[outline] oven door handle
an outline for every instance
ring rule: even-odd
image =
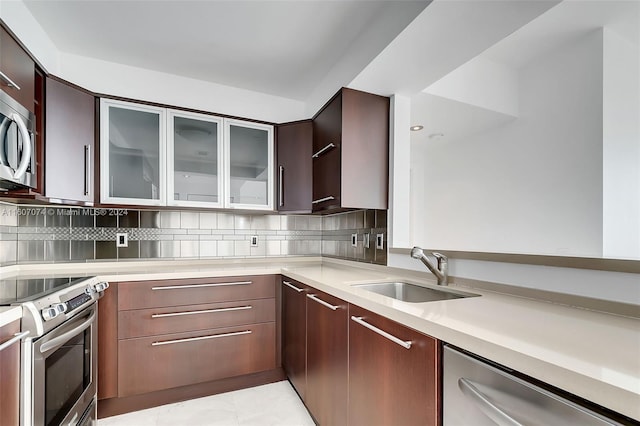
[[[92,325],[93,321],[94,322],[96,315],[95,309],[90,316],[78,326],[44,343],[40,347],[40,352],[44,355],[52,350],[56,350],[69,340],[72,337],[82,332]]]

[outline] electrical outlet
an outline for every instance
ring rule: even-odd
[[[128,234],[126,233],[116,233],[116,247],[128,247]]]
[[[258,237],[256,236],[251,236],[250,239],[250,246],[253,247],[257,247],[258,245]]]
[[[376,249],[381,250],[385,249],[384,248],[384,234],[380,233],[381,234],[376,234]]]
[[[357,240],[358,234],[351,234],[351,244],[353,247],[357,247]]]

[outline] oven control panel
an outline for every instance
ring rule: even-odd
[[[83,293],[67,301],[67,304],[71,311],[81,306],[87,302],[92,300],[91,296],[85,293]]]
[[[86,293],[82,293],[66,302],[53,304],[49,307],[45,308],[41,311],[42,317],[45,321],[49,321],[66,312],[71,311],[81,306],[90,301],[92,301],[92,297]]]

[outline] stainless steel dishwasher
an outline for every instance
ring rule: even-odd
[[[443,426],[566,426],[617,425],[632,424],[625,421],[621,423],[513,375],[481,360],[445,345],[443,360]]]

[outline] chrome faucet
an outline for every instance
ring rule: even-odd
[[[432,273],[436,276],[438,285],[444,286],[448,285],[448,258],[443,254],[436,252],[432,252],[431,255],[435,257],[437,262],[435,266],[424,253],[423,249],[414,246],[411,252],[411,257],[417,259],[421,260],[430,271]]]

